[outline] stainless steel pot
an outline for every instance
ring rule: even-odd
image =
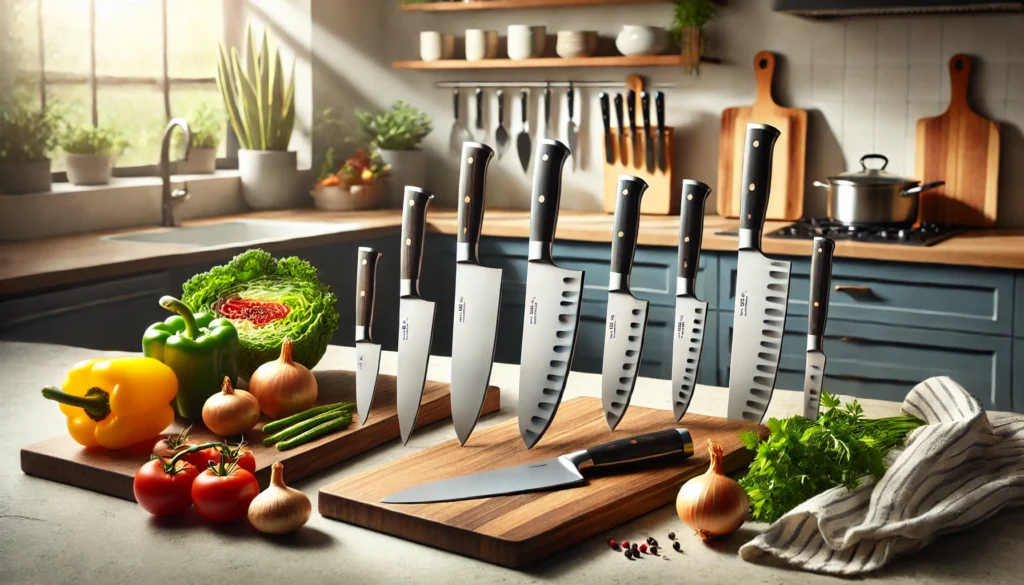
[[[860,158],[861,170],[848,172],[828,178],[828,182],[815,181],[814,186],[829,190],[827,212],[830,219],[846,225],[856,226],[907,227],[917,221],[920,192],[944,185],[944,180],[921,185],[920,181],[903,177],[884,171],[888,164],[888,158],[880,154],[867,154]],[[870,159],[883,160],[881,168],[868,168],[865,162]]]

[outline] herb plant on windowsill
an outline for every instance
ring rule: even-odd
[[[50,191],[51,185],[51,163],[49,156],[56,146],[64,125],[63,109],[54,104],[42,112],[17,101],[0,112],[0,194],[24,194]]]
[[[96,127],[89,125],[69,128],[61,140],[61,146],[66,155],[67,177],[73,185],[100,185],[107,184],[111,177],[115,158],[123,153],[128,144],[117,129],[107,126]]]
[[[393,180],[388,191],[388,207],[400,206],[404,185],[424,187],[426,172],[426,154],[419,148],[422,142],[433,129],[433,123],[429,116],[417,108],[402,101],[397,101],[387,110],[379,114],[363,111],[356,111],[361,131],[369,141],[370,148],[380,153],[383,162],[390,166]]]
[[[182,174],[214,174],[216,167],[217,151],[220,145],[224,129],[223,120],[225,116],[224,111],[213,108],[208,104],[203,104],[192,113],[187,119],[191,133],[191,146],[178,172]],[[184,150],[182,134],[176,134],[177,148],[182,151]]]

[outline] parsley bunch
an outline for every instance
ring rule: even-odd
[[[768,439],[762,442],[755,432],[743,432],[742,437],[745,447],[756,453],[748,473],[740,482],[750,498],[752,520],[772,523],[809,498],[840,485],[852,490],[860,485],[862,477],[869,474],[880,479],[887,468],[883,457],[894,447],[902,445],[907,434],[925,422],[911,416],[871,419],[864,418],[862,407],[854,399],[843,407],[837,396],[822,392],[821,404],[825,409],[815,422],[800,415],[781,420],[773,418],[766,423],[771,433]]]

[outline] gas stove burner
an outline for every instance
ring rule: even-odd
[[[816,237],[826,237],[839,241],[852,241],[920,246],[931,246],[964,232],[963,228],[926,223],[914,228],[851,226],[825,219],[815,218],[804,218],[791,225],[766,234],[765,237],[791,239],[812,239]]]

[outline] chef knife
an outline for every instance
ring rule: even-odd
[[[646,168],[648,173],[653,173],[655,166],[655,150],[652,138],[651,130],[650,109],[650,100],[649,95],[645,90],[641,94],[641,102],[642,116],[644,128],[644,142],[645,148]]]
[[[655,95],[655,104],[657,127],[657,140],[656,144],[657,152],[657,161],[658,167],[662,172],[667,172],[667,157],[665,115],[664,92],[658,91]]]
[[[476,128],[482,131],[485,129],[483,113],[483,89],[478,86],[475,90],[475,120]]]
[[[649,301],[635,298],[630,289],[630,277],[639,229],[641,199],[648,186],[642,179],[628,175],[619,175],[616,191],[616,202],[612,238],[610,271],[602,371],[602,398],[606,422],[611,430],[615,429],[628,408],[635,385],[642,354],[648,318]]]
[[[550,86],[545,86],[543,94],[543,106],[544,128],[543,138],[551,138],[551,90]]]
[[[693,455],[692,437],[685,428],[664,430],[617,440],[543,461],[459,476],[418,485],[387,496],[381,502],[392,504],[407,504],[454,501],[553,490],[586,484],[586,480],[581,472],[590,467],[607,467],[672,455],[688,458]]]
[[[567,91],[567,116],[568,116],[566,133],[567,145],[570,150],[570,155],[572,159],[572,168],[575,170],[578,166],[578,155],[577,151],[578,145],[578,129],[574,119],[575,113],[575,90],[571,82]]]
[[[639,168],[641,163],[637,155],[640,143],[638,129],[636,123],[636,114],[635,110],[636,94],[634,90],[629,90],[627,96],[627,110],[631,134],[632,146],[632,150],[631,155],[632,159],[630,162],[634,168]]]
[[[708,303],[697,299],[695,286],[699,265],[699,257],[702,238],[705,202],[711,191],[710,187],[702,182],[686,179],[682,185],[682,201],[678,255],[675,322],[673,330],[672,379],[673,411],[677,421],[681,420],[688,408],[697,379],[705,333]]]
[[[357,356],[356,383],[357,409],[360,425],[364,425],[368,418],[373,402],[379,368],[381,345],[373,341],[372,334],[376,273],[377,262],[382,254],[369,247],[360,247],[358,251],[357,266],[357,279],[355,329],[355,341]]]
[[[766,257],[762,252],[761,239],[768,201],[772,170],[773,150],[780,132],[772,126],[752,123],[747,126],[741,188],[742,194],[732,347],[730,369],[728,415],[730,419],[741,419],[760,424],[771,398],[777,375],[787,309],[791,263]]]
[[[500,303],[502,276],[502,269],[480,266],[478,246],[484,216],[486,175],[493,152],[489,146],[468,141],[463,147],[458,198],[457,262],[456,269],[455,301],[451,365],[451,403],[454,426],[461,445],[466,443],[480,415],[492,368]]]
[[[563,166],[569,154],[568,148],[560,141],[543,139],[538,148],[531,204],[531,220],[519,386],[519,428],[525,443],[529,449],[541,439],[555,415],[565,387],[577,338],[585,272],[560,268],[554,264],[552,251],[559,209]]]
[[[432,339],[435,303],[421,298],[419,284],[422,261],[427,207],[433,195],[420,187],[406,186],[405,191],[402,222],[398,362],[397,391],[397,406],[400,429],[403,444],[407,444],[415,424],[421,402]]]
[[[497,156],[500,161],[507,149],[509,141],[509,135],[508,131],[504,125],[505,117],[505,102],[503,90],[499,89],[496,91],[498,122],[498,126],[495,134],[495,138],[497,149]]]
[[[524,172],[527,172],[529,165],[532,147],[531,142],[528,113],[529,91],[522,88],[520,100],[521,120],[521,130],[517,137],[517,145],[518,155]]]
[[[622,95],[617,93],[614,98],[617,126],[617,134],[620,160],[622,165],[626,164],[627,158],[626,143],[624,139],[625,119],[623,108],[623,99]]]
[[[826,357],[823,351],[823,340],[826,323],[831,281],[832,261],[835,244],[831,239],[816,237],[813,243],[810,273],[810,287],[808,305],[809,314],[804,391],[804,416],[812,420],[818,419],[820,398],[826,362]]]
[[[607,164],[614,164],[614,154],[611,136],[609,107],[608,96],[605,92],[600,92],[599,98],[602,116],[604,145],[605,157]]]

